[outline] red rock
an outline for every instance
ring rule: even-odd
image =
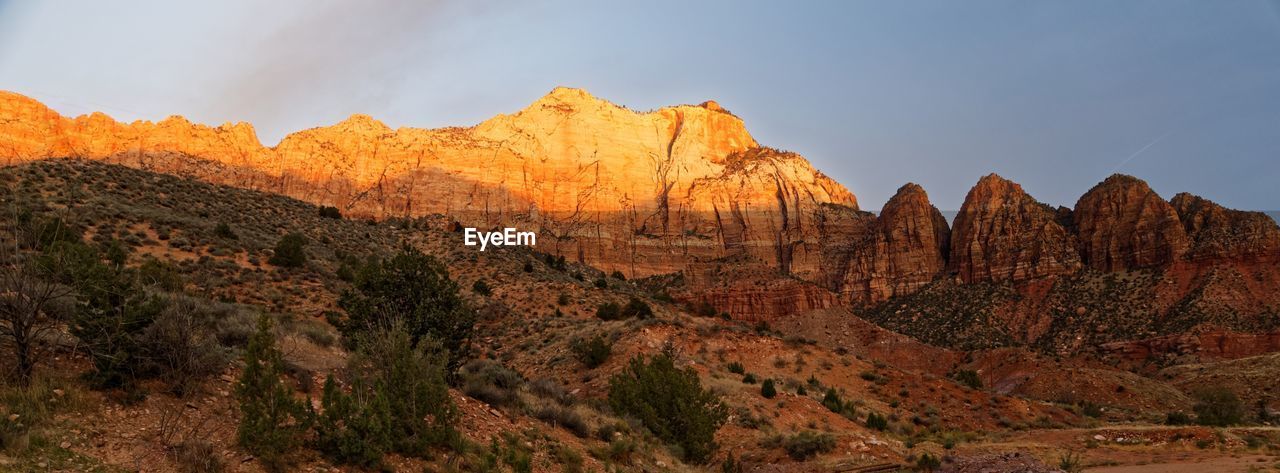
[[[1187,256],[1193,259],[1227,259],[1280,253],[1280,228],[1272,218],[1261,212],[1250,212],[1228,209],[1201,197],[1186,193],[1179,193],[1172,199],[1171,204],[1179,216],[1184,229],[1192,242]]]
[[[847,251],[832,251],[827,260],[832,272],[831,287],[849,300],[875,302],[914,292],[930,282],[945,268],[950,234],[945,218],[929,201],[926,192],[918,185],[911,183],[905,185],[887,202],[879,216],[872,219],[869,214],[861,215],[850,238]],[[837,234],[824,234],[825,239],[837,238]]]
[[[1083,259],[1087,266],[1103,271],[1123,271],[1167,265],[1179,259],[1186,250],[1187,238],[1174,208],[1154,192],[1145,182],[1130,176],[1115,174],[1097,185],[1081,197],[1074,208],[1073,215]]]
[[[1023,281],[1039,277],[1076,272],[1081,267],[1075,239],[1057,220],[1058,215],[1055,210],[1031,197],[1019,185],[994,174],[982,178],[968,194],[956,219],[951,236],[951,254],[949,265],[964,282],[995,281]]]

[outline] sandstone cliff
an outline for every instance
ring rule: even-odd
[[[1209,200],[1187,193],[1179,193],[1171,201],[1191,242],[1187,256],[1195,260],[1244,258],[1255,257],[1274,257],[1280,254],[1280,228],[1273,219],[1261,212],[1249,212],[1227,209]]]
[[[1082,196],[1078,201],[1073,212],[1074,221],[1084,262],[1090,267],[1103,271],[1121,271],[1167,265],[1177,260],[1186,250],[1187,238],[1174,208],[1154,192],[1145,182],[1130,176],[1116,174],[1109,177]]]
[[[828,240],[842,236],[848,238],[844,244],[833,244],[824,261],[828,285],[848,300],[866,302],[877,302],[915,292],[939,276],[946,266],[950,234],[945,218],[929,201],[926,192],[918,185],[910,183],[901,187],[885,205],[877,218],[865,213],[847,215],[846,229],[842,231],[830,230],[823,232]]]
[[[994,281],[999,282],[1018,282],[1040,277],[1074,272],[1082,266],[1076,248],[1076,239],[1058,221],[1058,213],[1024,192],[1021,186],[994,174],[982,178],[966,197],[952,230],[950,266],[964,282]]]
[[[596,98],[581,90],[558,88],[518,113],[498,116],[470,128],[392,129],[366,115],[356,115],[338,124],[293,133],[271,148],[263,146],[247,123],[207,127],[175,116],[160,122],[119,123],[100,113],[69,119],[26,97],[0,91],[0,162],[13,163],[51,157],[75,157],[101,160],[225,184],[274,192],[342,209],[348,215],[379,218],[444,214],[475,226],[517,225],[543,232],[538,250],[565,255],[603,268],[640,276],[682,270],[689,261],[744,254],[767,262],[781,272],[816,273],[818,264],[813,221],[821,205],[831,203],[856,208],[855,196],[797,155],[760,148],[739,119],[713,102],[678,106],[641,113]]]

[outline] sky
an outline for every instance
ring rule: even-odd
[[[921,183],[941,210],[955,210],[980,176],[994,172],[1018,182],[1041,202],[1070,206],[1092,186],[1116,171],[1144,178],[1166,199],[1185,190],[1239,209],[1280,210],[1280,0],[886,1],[777,2],[773,1],[425,1],[228,0],[209,2],[63,0],[54,2],[0,0],[0,88],[35,97],[67,116],[101,110],[120,120],[159,119],[176,113],[203,123],[251,122],[267,146],[292,131],[334,123],[354,113],[367,113],[394,127],[470,126],[496,114],[518,111],[559,85],[583,88],[602,98],[640,110],[714,99],[740,117],[761,144],[798,152],[855,193],[864,209],[877,209],[905,182]]]

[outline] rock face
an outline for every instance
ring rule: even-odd
[[[1187,238],[1174,207],[1159,196],[1144,182],[1132,176],[1113,175],[1094,187],[1079,199],[1073,212],[1074,222],[1079,239],[1082,258],[1088,266],[1101,271],[1124,271],[1166,265],[1176,261],[1186,250]]]
[[[1020,186],[997,175],[991,174],[982,178],[966,197],[952,230],[950,266],[964,282],[1018,282],[1040,277],[1074,272],[1081,267],[1075,239],[1058,221],[1059,213],[1028,195]]]
[[[910,183],[901,187],[886,204],[877,218],[865,213],[851,217],[847,226],[850,239],[844,247],[828,252],[829,286],[848,300],[864,302],[877,302],[914,292],[939,276],[946,266],[950,234],[945,218],[929,201],[926,192],[918,185]],[[829,238],[840,232],[825,232]]]
[[[1209,200],[1187,193],[1176,194],[1171,202],[1191,243],[1187,256],[1194,260],[1219,260],[1266,256],[1274,257],[1280,253],[1280,229],[1270,217],[1260,212],[1249,212],[1227,209]]]
[[[474,227],[515,226],[540,232],[539,249],[638,277],[681,270],[690,261],[744,254],[765,261],[783,273],[816,274],[819,260],[813,219],[823,203],[857,208],[856,197],[797,155],[760,147],[737,118],[713,102],[639,113],[596,98],[578,89],[558,88],[518,113],[498,116],[470,128],[392,129],[366,115],[356,115],[338,124],[293,133],[273,148],[261,146],[251,126],[241,123],[208,128],[175,116],[157,123],[141,121],[124,125],[100,113],[69,119],[22,95],[0,92],[0,162],[9,164],[54,156],[96,159],[223,184],[280,193],[318,204],[338,206],[347,215],[380,218],[444,214]]]

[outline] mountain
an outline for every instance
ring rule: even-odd
[[[679,274],[670,295],[740,319],[770,321],[842,305],[881,310],[881,305],[919,294],[927,300],[938,291],[976,311],[947,336],[987,332],[968,341],[999,340],[1075,350],[1086,340],[1105,342],[1177,333],[1207,322],[1238,330],[1267,330],[1280,310],[1280,228],[1263,214],[1231,210],[1184,193],[1167,202],[1139,178],[1112,175],[1084,194],[1072,209],[1051,207],[1036,200],[1018,184],[992,173],[976,182],[951,226],[917,184],[904,185],[878,215],[859,210],[856,196],[796,154],[759,145],[740,119],[713,101],[637,112],[571,88],[557,88],[517,113],[500,115],[467,128],[393,129],[366,115],[355,115],[337,124],[291,133],[273,147],[262,146],[250,124],[199,125],[180,117],[123,124],[99,113],[69,119],[22,95],[0,92],[0,162],[11,164],[54,157],[84,158],[297,198],[315,204],[337,206],[346,216],[384,220],[442,214],[443,221],[482,228],[514,227],[539,233],[537,250],[632,278]],[[956,315],[957,306],[929,314],[928,304],[915,303],[921,325]],[[1124,324],[1081,325],[1103,310],[1133,318]],[[940,344],[926,334],[936,326],[896,328]],[[1094,283],[1110,277],[1130,281],[1122,289]],[[1083,307],[1069,299],[1086,294],[1096,307]],[[1096,336],[1074,337],[1081,329]]]
[[[66,119],[31,98],[0,92],[0,162],[13,163],[49,157],[87,158],[251,189],[269,191],[341,209],[346,215],[375,218],[404,217],[441,214],[475,227],[516,226],[543,234],[541,249],[635,277],[680,271],[688,261],[745,253],[764,260],[785,271],[812,272],[819,261],[812,245],[811,217],[823,203],[857,208],[855,196],[795,154],[759,147],[739,119],[714,102],[677,106],[641,113],[601,100],[579,89],[557,88],[518,113],[497,116],[470,128],[392,129],[366,115],[355,115],[335,125],[290,133],[276,147],[263,147],[250,125],[241,123],[210,127],[175,116],[159,122],[119,123],[100,113]]]

